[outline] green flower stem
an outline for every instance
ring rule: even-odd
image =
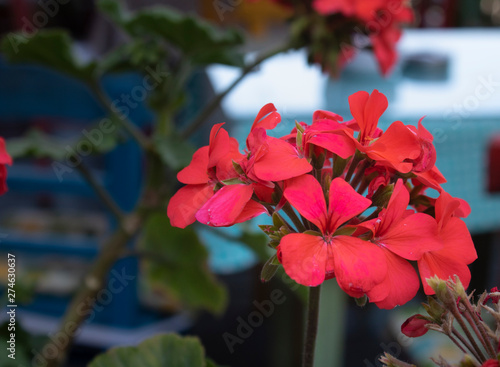
[[[106,94],[102,89],[98,82],[93,82],[95,83],[90,84],[90,87],[97,97],[98,100],[106,110],[106,111],[113,120],[118,121],[121,125],[129,134],[141,147],[145,151],[149,151],[151,147],[150,141],[149,140],[138,127],[125,117],[121,117],[116,113],[112,107],[112,103],[109,98]]]
[[[345,178],[345,181],[348,182],[350,181],[355,170],[359,163],[362,159],[362,157],[356,152],[353,156],[350,163],[348,171]]]
[[[257,57],[254,61],[243,67],[241,74],[227,89],[215,96],[213,100],[195,117],[181,133],[181,137],[185,139],[192,135],[208,118],[220,104],[225,97],[251,72],[259,65],[266,60],[278,54],[297,48],[293,43],[286,43],[285,45],[281,45],[275,49],[272,50]]]
[[[481,361],[480,357],[477,352],[467,340],[453,327],[452,327],[451,331],[454,336],[471,352],[478,361]],[[451,334],[448,334],[448,337],[453,341]],[[468,353],[465,351],[459,347],[464,353]],[[454,344],[458,345],[457,343]]]
[[[116,203],[109,193],[97,180],[92,173],[86,166],[82,161],[81,163],[77,165],[77,169],[87,182],[93,189],[104,204],[115,217],[119,223],[125,221],[125,214]]]
[[[309,290],[308,304],[306,326],[306,331],[304,343],[302,362],[302,367],[314,367],[314,355],[316,343],[316,338],[318,327],[319,309],[320,299],[320,295],[321,285],[316,287],[310,287]]]
[[[306,231],[306,227],[304,225],[300,220],[291,206],[288,202],[283,206],[283,210],[294,224],[298,232],[304,232]]]
[[[489,338],[487,333],[481,321],[475,311],[473,310],[469,300],[467,299],[462,299],[461,303],[465,305],[466,309],[466,317],[469,323],[473,328],[475,332],[478,336],[481,342],[484,346],[490,357],[494,359],[497,357],[497,352],[496,354],[495,349],[491,343],[491,339]]]
[[[482,351],[479,347],[475,339],[468,328],[464,321],[460,312],[455,302],[454,301],[449,303],[448,308],[452,313],[470,342],[473,348],[477,353],[476,358],[482,363],[486,361],[486,359]],[[451,299],[455,299],[448,288],[447,290],[450,294]]]
[[[82,304],[86,310],[93,307],[97,294],[106,286],[105,281],[111,268],[126,249],[127,243],[139,233],[150,214],[162,206],[168,193],[163,186],[163,167],[161,159],[153,152],[148,152],[148,163],[146,175],[146,187],[142,194],[138,205],[133,212],[119,221],[118,228],[106,242],[102,248],[85,278],[82,286],[73,297],[61,322],[58,332],[67,336],[67,341],[59,350],[55,358],[47,361],[47,367],[58,367],[63,366],[70,348],[81,326],[88,316],[88,312],[82,312]],[[97,188],[99,183],[94,182]]]

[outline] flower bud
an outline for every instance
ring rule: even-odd
[[[428,329],[426,325],[433,322],[421,314],[417,314],[410,317],[402,324],[401,328],[401,332],[405,335],[409,337],[419,337],[427,333]]]
[[[465,354],[463,359],[460,362],[459,367],[477,367],[477,365],[475,361],[470,355],[466,354]]]

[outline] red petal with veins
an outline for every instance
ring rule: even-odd
[[[318,181],[312,175],[304,175],[287,181],[284,192],[284,196],[295,209],[302,215],[317,226],[321,231],[325,231],[327,227],[327,209],[325,200],[322,189]]]
[[[328,246],[320,236],[297,233],[284,236],[280,242],[281,258],[284,269],[287,274],[298,283],[307,286],[316,286],[320,284],[324,281],[327,270],[327,264],[332,263],[328,260],[329,252],[327,248]]]
[[[195,216],[198,211],[214,194],[212,185],[188,185],[183,187],[170,199],[167,210],[167,214],[173,227],[185,228],[188,225],[192,224],[195,220]]]
[[[341,289],[351,296],[357,298],[362,296],[385,279],[387,271],[387,264],[382,250],[373,243],[360,240],[360,239],[348,236],[337,236],[332,239],[332,243],[334,258],[334,269],[337,281]]]
[[[360,91],[349,96],[349,104],[351,113],[360,128],[360,136],[359,141],[363,144],[368,139],[372,138],[377,128],[378,120],[388,107],[388,99],[376,89],[370,94],[364,91]]]
[[[409,301],[414,298],[417,293],[420,286],[419,278],[413,267],[409,262],[390,251],[384,250],[387,264],[387,275],[383,282],[375,286],[368,294],[370,302],[375,302],[378,307],[384,309],[391,309],[397,306],[406,304]],[[384,294],[384,297],[379,297]]]
[[[372,201],[359,194],[353,189],[351,185],[341,178],[335,178],[330,185],[329,198],[329,206],[328,210],[329,218],[329,222],[328,229],[329,233],[333,233],[339,226],[365,210],[370,206],[371,202]]]
[[[220,123],[214,125],[211,130],[210,136],[209,151],[209,157],[208,168],[214,167],[228,152],[229,148],[229,135],[227,131],[221,127],[225,123]]]
[[[371,158],[379,163],[393,168],[402,173],[406,173],[410,172],[413,166],[413,162],[405,162],[406,159],[412,160],[416,158],[420,155],[421,147],[415,134],[410,130],[400,121],[394,121],[389,127],[382,136],[369,146],[364,147],[360,146],[359,149],[367,154]]]
[[[290,144],[280,139],[269,137],[266,139],[269,146],[268,151],[255,161],[254,166],[255,175],[260,179],[266,181],[280,181],[299,176],[311,171],[312,167],[309,163],[306,158],[300,158],[297,149]]]
[[[254,121],[253,126],[252,124],[251,130],[258,127],[263,128],[267,130],[274,129],[281,120],[281,117],[277,111],[276,107],[271,103],[269,103],[262,107]]]
[[[242,212],[253,194],[253,190],[252,186],[243,184],[236,184],[234,185],[224,186],[211,197],[200,209],[196,214],[196,219],[201,223],[216,227],[225,226],[229,226],[235,223],[235,221]]]

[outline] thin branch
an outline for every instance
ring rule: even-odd
[[[97,180],[92,173],[85,164],[82,162],[76,167],[80,173],[83,177],[96,193],[99,198],[101,199],[104,204],[109,210],[116,218],[119,223],[124,222],[125,214],[120,208],[110,194]]]
[[[126,230],[120,227],[114,233],[105,244],[94,263],[90,271],[86,276],[80,289],[72,299],[69,305],[59,328],[59,333],[63,333],[66,337],[65,342],[60,348],[54,359],[48,360],[47,367],[55,367],[62,366],[67,356],[68,351],[77,335],[80,327],[90,314],[98,293],[107,286],[104,282],[109,271],[115,262],[118,256],[124,249],[129,240],[133,238],[141,229],[143,218],[138,216],[132,229]]]
[[[290,42],[286,44],[259,56],[255,60],[244,67],[240,75],[227,89],[215,96],[213,100],[196,116],[180,134],[181,137],[185,139],[194,133],[197,129],[201,127],[208,118],[220,104],[225,97],[251,72],[260,64],[266,60],[276,55],[289,50],[295,48]]]
[[[132,122],[124,116],[120,116],[116,113],[112,107],[112,103],[106,93],[105,93],[97,82],[90,84],[91,90],[96,94],[97,98],[107,112],[114,120],[118,121],[121,125],[138,144],[146,151],[150,150],[151,145],[149,140],[137,126]]]

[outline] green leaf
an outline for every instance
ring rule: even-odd
[[[153,34],[158,36],[177,47],[185,54],[190,56],[194,63],[200,64],[219,63],[239,66],[243,66],[243,59],[241,54],[234,54],[234,47],[241,45],[243,41],[241,34],[235,30],[221,31],[209,23],[191,15],[186,15],[166,7],[157,7],[138,12],[129,20],[125,23],[125,29],[134,35]]]
[[[13,159],[30,156],[37,158],[50,158],[54,160],[62,160],[68,152],[65,147],[69,145],[67,141],[65,143],[38,130],[32,129],[25,136],[7,140],[6,145],[7,150]]]
[[[243,37],[241,33],[235,30],[229,30],[223,31],[198,17],[182,13],[168,7],[154,7],[137,12],[133,14],[128,14],[121,8],[116,0],[100,0],[99,5],[100,9],[134,38],[143,38],[158,37],[182,51],[194,64],[203,65],[217,63],[235,66],[244,66],[243,55],[234,49],[243,44]]]
[[[126,16],[124,9],[120,5],[118,1],[112,0],[98,0],[96,4],[100,11],[105,14],[114,22],[118,24],[122,23]]]
[[[139,248],[155,256],[151,259],[145,259],[145,271],[147,278],[153,286],[162,291],[167,295],[169,301],[192,309],[205,309],[214,313],[220,313],[225,309],[227,301],[226,290],[216,280],[207,267],[208,254],[204,246],[200,243],[196,233],[190,228],[180,229],[171,226],[167,217],[164,213],[156,213],[151,216],[146,223],[142,242]]]
[[[213,362],[207,363],[204,350],[198,338],[194,337],[183,337],[173,334],[166,334],[153,337],[141,343],[137,346],[129,347],[120,347],[111,349],[105,353],[97,356],[87,367],[137,367],[141,366],[146,367],[202,367],[215,366]]]
[[[6,36],[2,41],[1,48],[8,61],[14,63],[31,63],[41,65],[82,80],[91,80],[96,66],[94,62],[84,65],[77,62],[73,56],[72,49],[72,42],[70,37],[65,31],[57,30],[40,30],[35,34],[29,37],[19,33],[12,33]]]
[[[156,136],[153,140],[154,144],[164,163],[171,168],[175,170],[179,170],[187,166],[190,162],[195,149],[190,143],[185,141],[177,136],[172,136],[164,137]]]
[[[16,325],[10,324],[10,319],[0,325],[0,342],[2,346],[6,346],[0,355],[0,366],[5,367],[9,367],[30,366],[34,357],[33,352],[39,350],[43,345],[41,341],[45,342],[45,338],[33,337],[22,328],[20,323],[16,321]],[[12,351],[9,351],[10,343],[12,337],[11,333],[16,334],[14,335],[15,343],[15,360],[9,357]],[[14,325],[15,330],[11,329]],[[8,309],[5,311],[9,311],[12,309]],[[18,319],[17,314],[16,315],[16,320]]]

